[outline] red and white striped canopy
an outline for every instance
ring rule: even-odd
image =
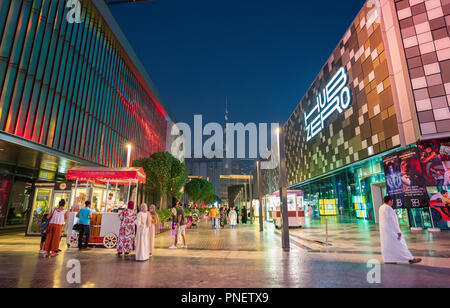
[[[102,183],[119,184],[129,184],[130,180],[133,184],[140,183],[146,183],[146,174],[142,168],[114,168],[92,167],[76,167],[69,170],[66,176],[67,180],[91,181],[96,182]]]

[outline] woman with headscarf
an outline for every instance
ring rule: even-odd
[[[119,235],[117,249],[118,254],[120,257],[123,253],[128,256],[130,252],[134,250],[135,234],[135,225],[137,216],[134,210],[134,202],[130,201],[128,204],[128,209],[123,210],[119,213],[120,225]]]
[[[231,228],[234,229],[234,228],[237,224],[237,221],[238,215],[234,207],[232,207],[229,214],[230,224]]]
[[[150,245],[149,249],[150,253],[150,257],[154,256],[153,255],[154,246],[156,230],[159,219],[159,216],[156,211],[156,207],[155,205],[151,205],[150,208],[150,228],[149,233]]]
[[[224,206],[221,210],[220,215],[220,225],[222,229],[224,229],[227,223],[227,211],[225,207]]]
[[[242,224],[247,224],[247,208],[244,206],[242,209],[241,213],[242,217],[241,220],[242,220]]]
[[[148,212],[148,207],[144,202],[141,206],[139,214],[137,216],[136,224],[137,228],[136,239],[136,261],[148,261],[150,253],[149,244],[150,244],[149,239],[149,229],[151,222],[150,215]]]

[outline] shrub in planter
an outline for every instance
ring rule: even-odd
[[[167,222],[171,220],[172,215],[171,211],[168,209],[163,209],[161,210],[157,210],[158,216],[159,214],[159,219],[162,224]]]

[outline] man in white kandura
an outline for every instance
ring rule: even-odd
[[[384,199],[384,203],[379,210],[379,217],[380,221],[379,225],[380,229],[381,247],[383,260],[385,264],[397,264],[397,262],[407,261],[411,264],[420,263],[422,260],[413,257],[408,248],[405,240],[402,235],[399,225],[397,215],[392,207],[394,202],[390,196],[386,196]]]

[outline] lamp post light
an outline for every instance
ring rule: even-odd
[[[253,190],[252,184],[253,186],[252,176],[250,175],[248,180],[249,182],[249,197],[250,215],[250,221],[252,225],[253,223],[254,216],[253,201],[253,194],[252,190]]]
[[[258,191],[259,209],[259,218],[260,232],[263,232],[264,230],[263,207],[262,202],[261,186],[261,182],[260,178],[261,174],[261,165],[260,161],[257,161],[257,181]]]
[[[284,133],[282,127],[280,127],[277,132],[278,138],[278,147],[279,169],[279,175],[280,197],[281,214],[282,226],[282,247],[284,251],[290,251],[289,228],[288,208],[287,201],[287,187],[286,166],[285,143],[285,138]]]
[[[129,144],[127,146],[127,165],[126,163],[127,168],[130,168],[131,166],[131,156],[132,146],[133,145]]]

